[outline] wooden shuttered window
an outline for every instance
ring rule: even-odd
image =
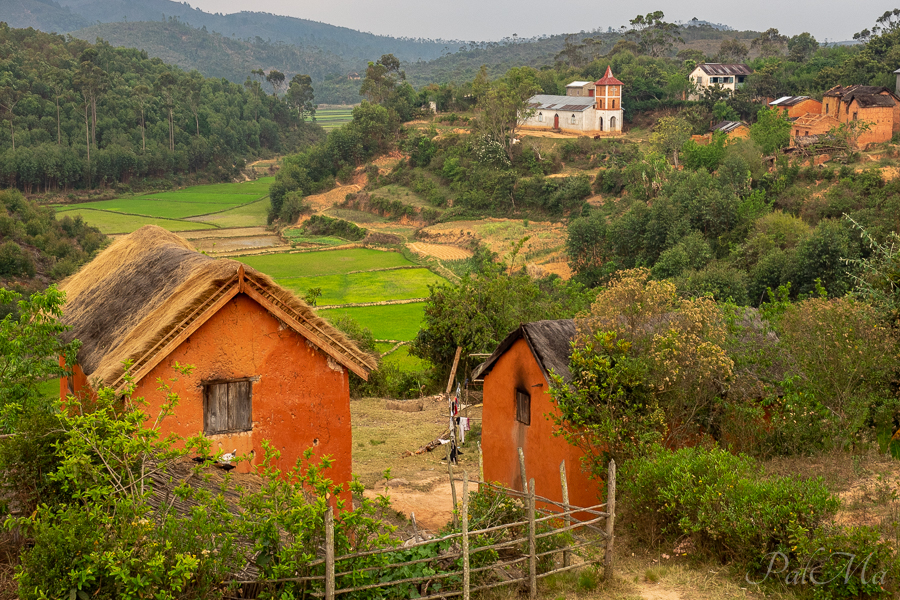
[[[252,429],[252,382],[248,380],[209,383],[205,385],[204,396],[204,433],[209,434],[240,431],[248,431]]]
[[[526,425],[530,425],[531,417],[530,403],[531,399],[529,394],[520,390],[516,390],[516,419],[517,421]]]

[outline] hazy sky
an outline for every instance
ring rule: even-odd
[[[190,5],[209,12],[261,11],[304,18],[378,34],[397,36],[471,40],[497,40],[515,33],[522,37],[544,34],[566,33],[625,25],[637,14],[663,10],[668,21],[687,21],[694,17],[728,25],[737,29],[763,30],[775,26],[782,34],[793,35],[807,31],[820,40],[838,41],[851,39],[853,33],[872,26],[878,16],[900,4],[900,0],[890,4],[868,0],[858,0],[848,3],[835,0],[744,0],[740,2],[729,0],[641,0],[621,2],[602,2],[595,0],[569,0],[562,2],[526,0],[389,0],[380,2],[372,0],[269,0],[264,3],[247,0],[189,0]]]

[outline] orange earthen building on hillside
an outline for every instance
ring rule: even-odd
[[[814,115],[822,113],[822,102],[806,96],[785,96],[768,103],[770,107],[781,109],[788,119],[792,120],[808,114]]]
[[[868,122],[870,128],[857,139],[858,147],[864,147],[868,144],[889,141],[895,133],[900,132],[900,98],[886,87],[854,85],[849,87],[837,86],[824,93],[822,114],[833,118],[840,124],[856,121]]]
[[[567,381],[571,378],[568,366],[571,349],[570,344],[576,333],[574,320],[541,321],[525,324],[507,336],[485,362],[476,369],[472,377],[484,380],[484,397],[482,431],[482,446],[485,480],[499,482],[512,489],[523,490],[518,449],[523,448],[527,478],[534,478],[537,495],[559,502],[562,498],[560,463],[565,461],[570,505],[585,507],[596,505],[601,487],[599,482],[590,479],[581,466],[582,451],[554,433],[559,429],[551,416],[560,414],[549,394],[551,370]]]
[[[350,371],[366,379],[376,362],[288,291],[275,284],[269,277],[233,260],[213,259],[193,250],[185,240],[156,226],[147,226],[119,240],[61,285],[67,296],[63,322],[71,327],[67,338],[82,341],[72,377],[61,380],[61,393],[89,397],[102,385],[124,394],[129,385],[122,362],[131,361],[130,375],[135,386],[133,396],[146,398],[150,417],[156,417],[165,398],[157,381],[177,378],[171,389],[180,396],[180,405],[162,422],[162,431],[187,436],[203,433],[213,441],[213,451],[253,453],[252,464],[263,461],[262,440],[269,440],[282,455],[275,466],[289,470],[309,447],[317,459],[330,454],[335,462],[326,476],[341,484],[351,480]],[[176,375],[174,363],[195,367],[190,375]],[[237,466],[239,473],[252,470],[246,461]]]

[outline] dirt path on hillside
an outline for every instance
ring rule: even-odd
[[[659,586],[645,583],[638,586],[638,588],[642,598],[646,600],[682,600],[681,594],[677,591],[660,587]]]
[[[390,499],[391,507],[409,518],[414,512],[417,523],[430,534],[435,534],[452,520],[452,490],[447,477],[443,477],[441,481],[432,481],[432,488],[428,491],[421,491],[404,484],[392,484],[386,492]],[[383,487],[378,490],[366,490],[364,496],[372,498],[385,493]],[[456,484],[456,491],[458,500],[462,494],[462,479],[457,479]],[[478,487],[477,483],[470,481],[469,485],[470,491],[477,491]],[[419,486],[428,482],[418,482]]]
[[[347,194],[357,192],[362,189],[362,185],[358,184],[351,184],[337,187],[324,193],[307,196],[305,199],[310,205],[314,213],[322,213],[336,205],[344,201]]]
[[[409,249],[418,254],[433,256],[442,260],[463,260],[474,256],[472,252],[458,246],[450,245],[433,244],[417,242],[407,245]]]

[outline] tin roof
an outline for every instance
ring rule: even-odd
[[[705,73],[712,76],[724,76],[747,75],[752,74],[752,70],[745,64],[732,64],[710,63],[704,63],[697,66]]]
[[[710,131],[717,131],[725,133],[730,133],[734,131],[740,127],[746,127],[745,123],[738,121],[737,122],[731,121],[723,121],[710,128]]]
[[[604,77],[595,82],[597,86],[602,85],[624,85],[624,83],[614,77],[611,70],[611,68],[608,64]]]
[[[592,82],[586,81],[574,81],[570,83],[565,87],[582,87],[586,85],[588,85]]]
[[[528,99],[528,107],[538,110],[551,110],[575,112],[581,112],[587,109],[594,107],[596,99],[592,97],[564,96],[539,94]]]
[[[811,99],[809,96],[785,96],[773,101],[768,104],[771,106],[782,106],[780,107],[794,106],[798,104],[803,101]]]

